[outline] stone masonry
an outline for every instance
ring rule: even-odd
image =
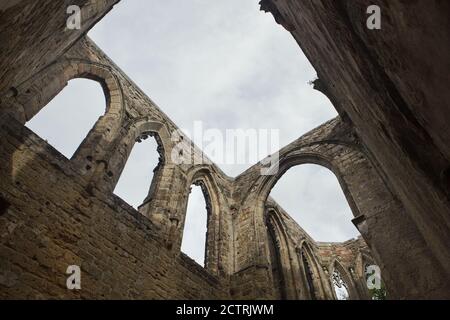
[[[448,22],[449,5],[441,1],[373,1],[389,14],[384,23],[390,33],[370,34],[357,23],[368,1],[332,0],[261,0],[262,9],[273,14],[276,21],[291,32],[316,68],[319,76],[315,86],[330,98],[340,115],[299,138],[279,151],[279,171],[272,175],[261,175],[262,163],[257,164],[235,178],[228,177],[197,148],[190,154],[191,141],[182,135],[173,140],[172,133],[179,128],[85,34],[119,1],[99,0],[70,1],[81,6],[85,21],[81,30],[65,30],[67,0],[11,0],[0,3],[0,293],[0,299],[334,299],[333,276],[338,273],[346,285],[350,299],[370,299],[365,272],[368,265],[378,265],[390,299],[450,299],[449,201],[448,112],[448,74],[442,75],[449,62],[448,56],[437,51],[449,49],[448,28],[437,27]],[[268,194],[276,183],[291,167],[311,163],[329,168],[337,177],[354,216],[353,222],[362,236],[343,243],[322,243],[314,241]],[[75,78],[88,78],[102,84],[107,103],[106,109],[71,159],[67,159],[24,125]],[[160,159],[147,197],[137,211],[113,193],[134,144],[150,136],[156,137]],[[193,183],[201,186],[207,200],[207,225],[205,267],[201,267],[180,251],[189,191]],[[68,290],[66,269],[70,265],[80,265],[82,272],[82,290]],[[173,163],[173,150],[183,155],[204,160],[202,165]],[[415,51],[422,39],[431,52]],[[408,25],[416,31],[417,39],[406,36]],[[178,151],[180,141],[185,148]]]

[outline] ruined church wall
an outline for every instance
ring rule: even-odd
[[[264,287],[271,277],[269,270],[266,246],[267,242],[266,235],[264,214],[266,199],[278,179],[292,166],[310,163],[326,166],[335,174],[347,199],[354,216],[354,222],[370,249],[375,261],[380,267],[387,286],[392,288],[390,298],[443,297],[447,296],[445,277],[445,271],[440,266],[424,239],[402,205],[381,177],[349,125],[336,118],[304,135],[280,151],[279,170],[275,176],[263,176],[259,174],[261,166],[257,165],[248,170],[236,179],[235,202],[240,204],[239,211],[234,223],[236,247],[235,268],[240,278],[247,279],[253,286],[253,294],[263,292],[270,296],[270,288]],[[258,277],[267,280],[254,280],[247,273],[257,273]]]
[[[449,193],[448,111],[449,93],[445,86],[449,81],[447,69],[449,64],[448,53],[448,11],[449,3],[445,1],[435,1],[345,0],[341,1],[325,0],[296,1],[292,0],[262,1],[272,4],[271,10],[280,24],[290,31],[318,73],[322,89],[332,101],[341,116],[351,122],[385,182],[402,203],[443,271],[441,278],[435,280],[445,284],[437,295],[448,296],[449,271],[447,267],[450,260],[448,245],[450,240]],[[371,5],[378,5],[382,15],[382,30],[370,30],[366,27],[367,15],[366,10]]]
[[[160,237],[158,227],[118,197],[108,194],[94,196],[86,191],[86,182],[66,159],[32,132],[13,119],[1,123],[1,135],[3,139],[0,149],[2,162],[0,183],[1,197],[9,203],[9,208],[1,211],[0,220],[1,237],[0,242],[0,298],[5,299],[17,298],[38,299],[50,298],[65,299],[195,299],[228,298],[227,283],[209,274],[185,255],[166,249],[165,240]],[[82,290],[72,292],[66,288],[66,270],[69,265],[80,265],[82,272]]]
[[[19,95],[2,99],[2,160],[9,165],[3,167],[1,196],[10,206],[1,216],[3,233],[1,250],[3,284],[7,289],[2,291],[3,297],[54,298],[133,298],[218,299],[228,297],[227,277],[231,271],[229,262],[231,237],[226,196],[230,181],[215,165],[177,165],[171,162],[172,139],[169,132],[178,129],[157,106],[149,99],[88,39],[83,39],[62,57],[22,85]],[[68,81],[78,76],[98,81],[103,85],[107,102],[106,113],[98,121],[71,160],[64,157],[23,125],[67,85]],[[161,145],[163,162],[158,184],[148,202],[137,211],[116,196],[112,192],[135,142],[142,134],[150,131],[155,133]],[[210,253],[205,270],[180,252],[189,187],[195,180],[207,181],[215,206],[208,223],[209,229],[208,249]],[[81,265],[84,289],[77,294],[68,291],[65,284],[67,265]],[[201,152],[195,148],[194,155],[202,157]]]
[[[324,93],[332,100],[341,116],[317,128],[281,150],[280,174],[272,177],[261,176],[259,163],[235,179],[228,178],[215,164],[179,165],[172,162],[171,151],[181,138],[173,140],[172,133],[178,127],[84,34],[118,1],[110,0],[72,1],[85,8],[83,29],[75,31],[65,31],[66,10],[65,1],[16,0],[8,9],[0,4],[0,137],[0,160],[0,298],[57,298],[248,299],[273,298],[272,258],[268,251],[266,199],[276,180],[292,165],[314,163],[327,167],[336,174],[355,217],[354,221],[382,271],[391,298],[448,298],[449,225],[448,186],[448,120],[444,114],[448,93],[442,86],[449,81],[441,75],[449,61],[439,50],[428,55],[421,43],[433,48],[448,38],[443,14],[449,6],[441,1],[432,1],[430,6],[418,0],[408,7],[400,1],[373,1],[394,15],[384,20],[389,33],[369,34],[362,26],[361,11],[370,1],[311,0],[307,1],[276,0],[276,19],[291,31],[317,70]],[[71,160],[67,159],[23,125],[76,77],[92,79],[102,84],[107,102],[106,110]],[[138,211],[112,193],[134,144],[150,134],[154,135],[159,145],[160,162],[153,185]],[[189,188],[195,181],[206,187],[210,196],[208,225],[206,270],[180,252]],[[340,255],[345,271],[361,263],[359,241],[340,244],[315,244],[310,240],[311,254],[327,266]],[[276,252],[283,257],[302,249],[302,229],[286,216],[270,223],[276,224],[282,243]],[[75,292],[66,290],[66,267],[72,264],[81,265],[83,290]],[[289,297],[306,297],[306,290],[293,282],[285,287]],[[404,37],[411,27],[416,31],[418,38]],[[283,272],[291,271],[291,279],[299,280],[285,262]],[[191,157],[207,158],[195,148]],[[184,138],[184,154],[188,154],[189,139]],[[428,28],[440,30],[431,36]],[[329,278],[321,273],[318,277],[325,281]]]

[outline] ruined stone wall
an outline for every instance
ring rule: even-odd
[[[246,215],[236,197],[242,190],[243,178],[233,179],[227,177],[196,148],[190,158],[202,158],[206,164],[197,165],[173,163],[172,152],[177,149],[171,133],[178,129],[156,105],[89,39],[83,38],[60,58],[19,86],[19,95],[2,97],[2,135],[5,139],[1,156],[8,164],[2,173],[2,197],[9,205],[0,220],[5,231],[2,237],[2,248],[4,297],[57,298],[71,297],[71,293],[65,292],[65,268],[73,264],[82,266],[86,291],[74,296],[81,298],[246,298],[272,297],[263,290],[254,290],[255,283],[263,283],[267,279],[251,275],[252,290],[247,295],[244,282],[236,283],[242,272],[240,258],[245,257],[249,268],[261,268],[252,264],[254,259],[264,261],[262,265],[264,270],[270,262],[266,255],[257,257],[248,249],[256,245],[256,239],[242,237],[259,231],[250,224],[247,231],[242,222]],[[23,125],[36,114],[73,79],[82,77],[98,81],[103,87],[107,102],[105,113],[98,121],[69,161]],[[138,212],[112,193],[134,144],[149,135],[154,135],[159,143],[160,163],[148,195]],[[199,183],[207,194],[209,211],[206,264],[204,270],[180,252],[189,188],[194,183]],[[338,131],[340,120],[334,120],[335,126],[326,125],[320,131],[335,131],[334,135],[345,136]],[[188,154],[191,143],[187,137],[183,137],[183,152]],[[321,273],[316,278],[329,283],[328,278]],[[294,223],[289,227],[293,235],[299,226]],[[321,138],[321,134],[312,134],[311,142]],[[304,281],[300,276],[292,275],[297,283]],[[301,295],[292,295],[285,298],[301,298]],[[333,298],[323,295],[317,298]]]
[[[308,0],[304,1],[286,0],[263,0],[264,9],[272,12],[278,22],[291,32],[317,71],[319,78],[319,86],[329,97],[343,118],[351,122],[384,180],[403,204],[441,268],[441,277],[434,282],[443,284],[440,291],[427,286],[431,296],[448,297],[450,252],[447,247],[450,240],[449,169],[449,120],[448,106],[450,98],[447,88],[450,79],[447,70],[449,66],[449,2],[434,0],[430,1],[370,0]],[[366,11],[369,5],[377,5],[381,8],[382,24],[381,30],[369,30],[366,26],[367,15]]]
[[[338,269],[349,293],[349,300],[371,299],[367,284],[365,267],[376,265],[369,248],[362,238],[352,239],[342,243],[333,243],[317,242],[270,197],[266,203],[265,220],[265,227],[268,236],[266,241],[267,249],[267,256],[269,260],[269,285],[272,297],[276,299],[325,300],[337,299],[333,286],[333,281],[332,277],[335,269]],[[248,279],[247,285],[254,284],[253,274],[259,266],[255,266],[234,275],[233,279],[236,283],[236,289],[231,293],[239,293],[248,298],[252,291],[246,286],[242,286],[242,280]],[[259,268],[263,268],[261,264]]]
[[[86,182],[66,159],[29,130],[11,119],[7,125],[2,121],[1,136],[8,139],[3,140],[0,150],[2,162],[7,165],[1,165],[1,195],[11,206],[0,215],[1,240],[0,247],[0,294],[0,298],[71,298],[96,299],[191,298],[204,299],[228,297],[227,285],[201,268],[194,262],[179,252],[166,250],[165,241],[159,235],[158,227],[119,198],[109,194],[94,196],[86,191]],[[66,288],[66,270],[69,265],[79,265],[82,269],[82,291],[71,291]]]
[[[69,2],[61,0],[11,0],[3,1],[0,5],[0,94],[16,95],[17,87],[38,71],[43,69],[66,51],[75,42],[80,38],[114,6],[120,0],[74,0]],[[69,5],[77,5],[82,8],[81,15],[83,23],[80,30],[67,30],[66,23],[68,17],[67,10]]]
[[[442,269],[412,220],[401,203],[383,180],[349,125],[336,118],[301,137],[280,151],[277,174],[270,176],[260,176],[261,165],[256,165],[237,177],[235,184],[235,203],[239,203],[239,212],[234,220],[235,232],[235,267],[239,283],[245,283],[244,278],[248,283],[248,287],[253,289],[253,295],[262,292],[270,296],[272,290],[266,284],[271,282],[266,248],[267,242],[264,213],[266,201],[271,189],[286,171],[293,166],[309,163],[321,165],[330,169],[338,179],[355,218],[353,221],[371,250],[374,259],[381,268],[383,276],[392,298],[405,298],[424,295],[418,288],[426,290],[428,295],[445,296],[447,284],[442,282],[446,271]],[[250,297],[252,291],[247,290]]]
[[[24,84],[16,97],[3,97],[1,125],[2,131],[1,159],[6,165],[2,166],[1,197],[10,207],[1,213],[1,298],[84,298],[221,299],[229,297],[227,276],[230,272],[228,262],[230,239],[226,216],[227,208],[222,189],[229,182],[215,166],[174,165],[171,161],[172,142],[169,133],[177,128],[166,117],[89,39],[83,39],[62,57]],[[71,160],[65,158],[23,125],[66,85],[68,80],[77,77],[87,77],[98,81],[103,85],[107,99],[106,113],[95,125]],[[137,138],[150,132],[158,136],[165,161],[161,165],[160,181],[149,201],[153,206],[143,206],[140,213],[111,193]],[[202,180],[206,185],[215,205],[208,224],[210,233],[208,262],[205,270],[180,252],[186,206],[190,184]],[[66,268],[70,265],[81,265],[83,289],[77,293],[66,289]]]
[[[317,253],[322,269],[327,276],[332,278],[334,270],[337,269],[341,277],[345,282],[349,294],[349,298],[353,300],[368,299],[372,299],[367,286],[366,267],[376,265],[371,254],[370,250],[365,242],[361,237],[341,243],[317,243],[316,246]],[[391,293],[388,291],[388,298],[390,298]]]
[[[414,118],[405,112],[398,69],[387,59],[374,60],[362,58],[369,44],[355,25],[356,7],[346,6],[347,1],[274,1],[271,8],[277,19],[293,32],[318,70],[321,87],[342,115],[306,134],[281,150],[276,163],[279,169],[271,175],[261,175],[263,164],[259,162],[235,179],[228,177],[185,137],[172,135],[178,128],[84,33],[118,1],[73,1],[84,6],[87,24],[81,30],[68,32],[65,28],[65,1],[40,1],[16,0],[0,6],[0,54],[0,137],[0,298],[239,299],[285,298],[290,299],[334,299],[329,276],[337,266],[349,282],[351,298],[368,298],[362,284],[364,260],[379,264],[390,298],[448,298],[448,271],[444,268],[448,251],[443,245],[447,235],[448,209],[441,180],[446,178],[445,132],[431,132],[444,126],[436,116]],[[337,177],[354,215],[354,223],[364,237],[341,244],[318,244],[267,195],[279,179],[290,167],[312,162],[330,169]],[[106,109],[72,158],[66,159],[24,125],[74,78],[89,78],[102,84],[106,99]],[[146,198],[136,211],[113,193],[134,144],[153,135],[159,145],[160,162]],[[189,191],[192,184],[201,185],[208,202],[208,224],[205,269],[180,252]],[[80,265],[82,269],[82,291],[70,291],[66,289],[67,265]],[[372,50],[382,57],[391,40],[378,42]],[[173,158],[178,158],[203,160],[201,164],[179,164]],[[446,97],[440,94],[434,101],[438,105]],[[410,51],[415,45],[411,42],[403,48]],[[437,1],[429,15],[436,15]],[[426,97],[429,87],[420,87]],[[380,65],[392,71],[384,74]],[[408,22],[415,10],[405,16]],[[413,85],[405,81],[403,89]]]
[[[270,199],[267,203],[266,221],[268,228],[272,228],[274,223],[272,217],[277,216],[286,235],[285,244],[278,240],[276,245],[282,247],[280,251],[286,250],[288,246],[293,246],[294,258],[286,259],[285,263],[289,268],[284,267],[284,289],[290,286],[300,288],[297,299],[336,299],[332,278],[334,270],[337,268],[349,292],[349,300],[371,299],[366,282],[365,265],[376,265],[369,248],[362,238],[352,239],[342,243],[315,242],[307,232],[302,229],[299,224],[290,217],[286,211]],[[306,273],[310,273],[310,279],[307,279]],[[285,271],[292,272],[292,277]]]

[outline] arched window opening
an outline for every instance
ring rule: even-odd
[[[349,300],[350,296],[349,295],[348,286],[343,279],[340,272],[335,268],[332,275],[332,283],[336,296],[337,300]]]
[[[81,143],[100,117],[105,113],[106,105],[105,95],[100,83],[87,79],[75,79],[70,81],[67,87],[66,87],[36,115],[31,120],[27,122],[26,126],[46,141],[66,157],[70,159],[78,148]]]
[[[277,183],[271,192],[270,197],[276,200],[279,205],[316,241],[331,242],[343,242],[356,237],[360,234],[351,221],[353,219],[353,215],[340,185],[336,177],[331,171],[324,167],[317,165],[304,164],[289,169]]]
[[[270,226],[267,226],[267,232],[269,241],[268,245],[271,265],[272,271],[273,284],[275,296],[274,298],[280,300],[286,299],[286,295],[284,289],[284,281],[282,273],[279,253],[279,249],[277,246],[274,234],[274,232]]]
[[[207,198],[206,190],[199,185],[192,185],[188,201],[184,226],[183,236],[181,250],[199,264],[204,267],[206,266],[207,234],[207,226],[208,216],[210,211],[209,202]]]
[[[304,251],[302,251],[301,255],[306,279],[306,283],[308,291],[312,300],[316,300],[317,298],[315,292],[314,284],[313,275],[310,264],[308,260]]]
[[[115,194],[137,209],[143,202],[149,194],[149,189],[154,178],[156,168],[158,168],[160,155],[158,151],[158,144],[155,138],[149,138],[145,136],[149,139],[142,140],[138,140],[135,144],[114,191]]]

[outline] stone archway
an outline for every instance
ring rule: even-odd
[[[104,115],[100,117],[78,148],[72,158],[72,162],[83,175],[94,175],[100,163],[104,162],[109,149],[117,136],[122,124],[125,111],[124,100],[119,80],[108,67],[100,64],[78,59],[64,59],[50,65],[17,88],[19,94],[7,100],[5,106],[14,117],[23,124],[32,118],[66,87],[70,80],[83,78],[98,82],[101,86],[105,95],[106,105]]]
[[[206,202],[207,210],[207,229],[205,249],[205,268],[214,275],[223,274],[230,274],[230,269],[228,259],[228,252],[230,251],[229,244],[223,241],[221,236],[227,223],[227,219],[224,214],[227,212],[228,205],[223,194],[216,180],[216,173],[214,169],[207,165],[193,166],[186,174],[186,191],[193,185],[200,186]],[[188,201],[188,197],[184,197],[180,207],[183,208],[183,215],[178,237],[180,246],[185,222],[185,215]]]
[[[380,267],[387,287],[399,290],[398,296],[407,295],[404,291],[411,287],[411,283],[426,282],[425,276],[413,276],[415,268],[422,268],[434,260],[425,254],[420,259],[410,255],[413,253],[401,249],[413,245],[426,249],[424,241],[413,222],[409,217],[402,205],[393,194],[368,155],[362,150],[357,140],[352,140],[352,135],[338,117],[314,130],[282,149],[279,154],[278,171],[271,176],[261,176],[262,163],[255,165],[238,178],[236,182],[239,202],[239,212],[235,231],[239,236],[240,250],[235,258],[235,268],[237,273],[253,272],[255,277],[267,278],[269,283],[270,275],[266,250],[267,237],[264,229],[265,223],[264,218],[265,204],[271,189],[282,175],[292,166],[307,163],[321,165],[330,169],[337,177],[354,215],[353,222],[370,248],[373,258]],[[271,297],[271,289],[262,282],[256,282],[253,287],[255,296]],[[411,264],[399,269],[405,259],[416,262],[416,267]],[[397,295],[390,290],[390,297]]]
[[[348,272],[341,264],[337,259],[334,259],[328,269],[330,270],[330,278],[331,286],[333,289],[333,294],[335,299],[341,300],[343,299],[339,299],[338,294],[336,290],[336,286],[342,289],[349,295],[343,300],[355,300],[360,299],[359,295],[352,278]]]
[[[150,137],[154,137],[158,145],[157,150],[159,157],[159,162],[155,170],[154,178],[150,187],[149,192],[141,207],[146,205],[154,199],[154,193],[158,190],[158,186],[163,174],[166,163],[170,165],[170,157],[171,143],[168,130],[162,123],[145,118],[139,118],[128,122],[124,133],[116,138],[115,144],[111,147],[110,157],[106,165],[107,167],[105,180],[103,184],[105,188],[111,192],[115,187],[125,166],[127,160],[130,155],[135,143],[139,142]]]

